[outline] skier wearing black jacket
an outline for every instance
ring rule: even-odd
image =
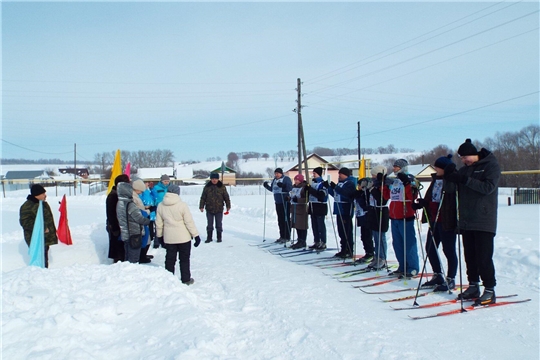
[[[458,227],[463,237],[464,254],[467,267],[467,275],[469,283],[469,288],[461,294],[459,298],[468,299],[479,297],[475,304],[488,304],[495,303],[496,299],[494,288],[496,284],[494,262],[493,264],[494,241],[497,225],[498,189],[498,184],[501,172],[496,158],[491,152],[483,148],[479,152],[469,138],[457,150],[465,166],[456,171],[456,165],[450,164],[446,167],[444,176],[445,180],[456,184],[459,192],[458,199],[459,203],[458,210],[459,223]],[[481,277],[484,287],[484,293],[480,296],[479,281]]]

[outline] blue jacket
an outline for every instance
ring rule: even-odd
[[[286,176],[282,176],[280,179],[274,178],[269,186],[266,181],[263,186],[268,190],[272,192],[274,196],[274,200],[276,204],[281,204],[288,201],[289,193],[292,189],[292,182],[290,178]],[[284,185],[280,187],[276,184],[281,183]]]
[[[335,189],[329,188],[328,190],[330,195],[334,197],[334,201],[333,214],[341,216],[353,216],[353,204],[354,196],[356,189],[356,178],[351,176],[350,176],[343,181],[340,180],[336,185]]]
[[[328,211],[327,203],[328,201],[328,189],[324,186],[322,177],[317,178],[312,180],[311,186],[308,188],[309,194],[309,213],[315,216],[326,216]]]
[[[168,185],[164,185],[161,181],[153,187],[152,192],[154,196],[155,200],[155,206],[157,206],[163,199],[166,193],[167,193]]]

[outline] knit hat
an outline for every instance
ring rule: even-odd
[[[343,167],[337,172],[340,174],[342,174],[348,177],[351,176],[351,171],[347,167]]]
[[[477,155],[478,153],[477,149],[472,143],[471,139],[466,139],[466,141],[462,144],[460,146],[458,150],[458,154],[461,156]]]
[[[435,161],[434,166],[441,169],[445,169],[445,167],[451,163],[452,163],[451,157],[452,159],[452,154],[449,154],[449,155],[441,157],[440,157]]]
[[[31,195],[35,197],[36,196],[40,195],[46,192],[45,188],[42,185],[38,184],[33,184],[31,188]]]
[[[133,190],[135,190],[143,192],[146,190],[146,187],[143,181],[139,179],[137,180],[135,180],[132,184]]]
[[[211,173],[210,175],[210,179],[219,179],[219,174],[217,173]]]
[[[124,182],[128,182],[130,181],[129,176],[125,174],[121,174],[116,177],[114,181],[116,187],[119,183]]]
[[[163,174],[160,179],[162,181],[170,181],[170,177],[166,174]]]
[[[400,167],[398,168],[402,169],[409,165],[408,164],[407,160],[403,159],[399,159],[395,161],[393,165],[395,167]]]
[[[380,173],[384,175],[388,174],[387,173],[387,169],[386,167],[382,165],[379,165],[374,167],[371,169],[371,173],[374,177],[375,176]]]
[[[304,176],[301,174],[297,174],[294,178],[294,180],[298,180],[299,182],[303,182],[304,180]]]
[[[170,184],[167,190],[167,192],[172,193],[176,193],[174,194],[180,195],[180,187],[178,185],[174,184]]]
[[[274,172],[274,173],[278,173],[283,174],[283,172],[282,168],[276,168]]]
[[[313,169],[313,172],[317,173],[319,176],[323,176],[322,175],[323,170],[322,167],[317,167]]]

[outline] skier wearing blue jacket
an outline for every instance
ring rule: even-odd
[[[353,176],[352,178],[350,169],[344,167],[339,170],[338,175],[339,180],[337,185],[333,181],[329,184],[325,180],[325,185],[329,187],[329,193],[334,199],[333,215],[336,215],[336,219],[340,240],[341,250],[335,254],[336,257],[345,258],[351,258],[353,255],[353,229],[352,220],[354,207],[353,206],[354,195],[356,190],[356,180]]]
[[[160,180],[152,189],[152,194],[155,199],[155,206],[151,209],[155,212],[159,203],[161,203],[166,193],[167,193],[170,182],[170,178],[167,174],[163,174],[160,179]],[[159,248],[161,244],[157,237],[154,240],[154,248]]]
[[[292,181],[288,176],[284,176],[282,168],[276,168],[274,172],[275,176],[270,185],[268,181],[264,181],[263,185],[267,190],[273,193],[276,209],[280,236],[276,241],[276,243],[285,243],[290,241],[291,225],[289,211],[289,193],[292,189]]]

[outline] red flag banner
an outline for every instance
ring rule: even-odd
[[[68,225],[67,208],[66,196],[64,195],[60,204],[60,208],[59,209],[60,213],[60,217],[58,226],[57,231],[58,240],[67,245],[72,245],[72,240],[69,227]]]

